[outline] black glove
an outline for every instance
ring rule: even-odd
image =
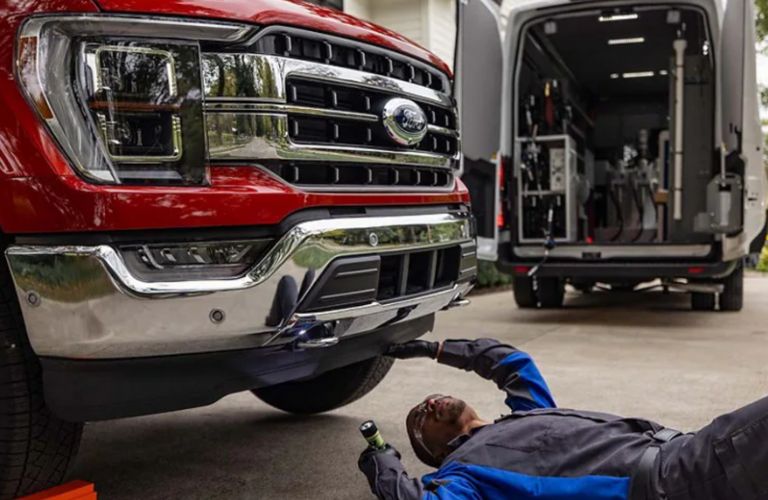
[[[376,495],[376,484],[380,469],[378,461],[385,457],[390,456],[394,457],[399,461],[401,457],[400,453],[393,447],[388,444],[383,448],[379,449],[370,446],[363,451],[358,461],[358,467],[367,479],[372,492]]]
[[[401,344],[397,344],[391,345],[385,354],[388,356],[398,359],[409,359],[414,358],[427,357],[432,359],[436,359],[439,349],[439,343],[420,340],[415,340]]]

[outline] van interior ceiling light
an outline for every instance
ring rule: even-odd
[[[557,23],[554,21],[547,21],[544,25],[544,30],[545,34],[549,35],[553,35],[557,33]]]
[[[622,21],[635,20],[639,18],[638,14],[634,13],[626,13],[622,14],[602,15],[598,18],[599,22],[611,22]]]
[[[637,44],[641,44],[645,42],[645,37],[628,37],[630,38],[608,39],[608,45],[620,45]]]
[[[669,10],[667,13],[667,19],[666,19],[668,24],[679,24],[681,20],[681,11],[677,10]]]
[[[643,78],[652,77],[656,74],[655,73],[654,71],[640,71],[636,72],[627,72],[622,74],[622,77],[626,79],[635,78]]]

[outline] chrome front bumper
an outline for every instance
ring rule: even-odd
[[[133,275],[116,249],[109,245],[85,246],[11,246],[6,251],[31,345],[39,356],[86,359],[126,358],[207,352],[258,347],[296,341],[294,324],[334,323],[334,335],[341,338],[370,331],[383,326],[432,314],[460,300],[473,285],[462,280],[447,288],[399,300],[317,312],[287,314],[278,326],[267,326],[267,320],[281,279],[291,277],[298,283],[311,279],[308,294],[330,262],[339,257],[373,255],[434,248],[471,242],[473,238],[471,221],[466,214],[446,213],[442,214],[326,219],[298,224],[285,234],[249,272],[237,279],[160,282],[145,281]]]

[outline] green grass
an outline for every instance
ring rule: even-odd
[[[768,272],[768,241],[765,247],[764,247],[759,261],[756,270],[764,272]]]
[[[477,288],[487,288],[511,284],[511,275],[499,272],[494,263],[486,261],[478,261],[478,279]]]

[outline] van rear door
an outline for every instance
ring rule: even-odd
[[[766,175],[762,159],[762,138],[759,115],[759,107],[756,75],[755,14],[752,0],[728,0],[726,7],[721,36],[721,53],[719,58],[721,75],[720,91],[722,120],[722,140],[728,153],[738,151],[745,164],[744,173],[744,233],[739,246],[748,252],[751,241],[761,232],[764,225],[766,212]]]
[[[470,191],[472,205],[477,224],[478,258],[485,260],[497,261],[499,202],[499,156],[503,63],[498,6],[491,0],[459,0],[457,16],[457,38],[454,93],[458,101],[463,154],[462,159],[462,179]]]

